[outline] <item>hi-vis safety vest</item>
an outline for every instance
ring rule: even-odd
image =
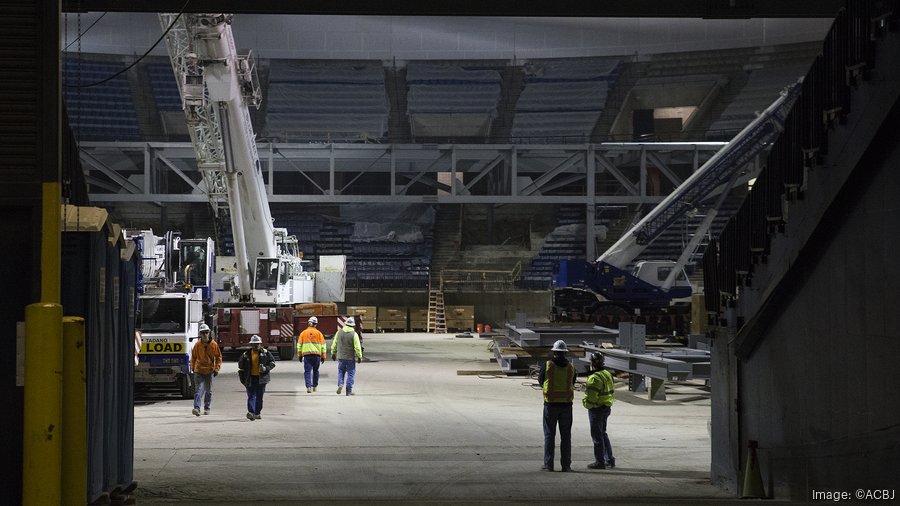
[[[549,403],[572,403],[574,398],[574,366],[570,363],[563,367],[559,367],[552,361],[546,361],[546,369],[545,380],[542,386],[543,392],[544,402]]]
[[[598,408],[602,406],[611,406],[614,401],[614,382],[610,372],[606,369],[595,372],[588,377],[586,384],[584,397],[582,401],[584,407],[588,409]]]
[[[326,357],[327,350],[324,337],[320,331],[314,327],[305,328],[298,337],[298,342],[297,346],[298,352],[301,356],[310,355],[312,354],[321,356],[322,358]]]

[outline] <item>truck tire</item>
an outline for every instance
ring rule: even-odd
[[[183,399],[193,399],[195,395],[195,385],[193,380],[192,375],[182,375],[178,377],[176,382],[180,394]]]
[[[288,361],[293,360],[295,354],[296,348],[295,346],[287,346],[285,347],[278,347],[280,361],[281,360]]]
[[[622,321],[631,321],[632,317],[627,309],[621,306],[612,304],[605,304],[596,309],[592,315],[591,318],[595,325],[613,328],[618,328],[618,323]]]

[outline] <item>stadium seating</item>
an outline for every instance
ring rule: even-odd
[[[361,242],[353,240],[354,224],[334,220],[316,215],[280,211],[273,214],[276,226],[287,228],[289,233],[298,237],[298,241],[305,260],[310,261],[307,268],[312,271],[318,269],[318,260],[321,255],[347,255],[347,288],[426,289],[429,280],[432,251],[432,227],[426,226],[421,241],[401,243],[381,240],[377,241]]]
[[[765,109],[777,99],[781,90],[805,74],[808,69],[808,65],[792,65],[786,66],[765,67],[751,71],[747,82],[738,94],[727,106],[717,120],[713,122],[708,130],[707,138],[711,140],[729,140],[756,118],[757,114]]]
[[[560,259],[585,259],[585,207],[561,205],[558,210],[558,225],[545,239],[543,244],[528,266],[523,270],[519,286],[525,289],[544,290],[550,288],[552,278]]]
[[[616,79],[620,61],[613,59],[561,59],[525,63],[525,86],[516,104],[511,137],[515,143],[533,143],[584,142],[588,141],[595,125],[605,107],[608,93]]]
[[[489,134],[492,121],[496,117],[502,82],[499,70],[495,69],[473,68],[461,65],[423,62],[412,62],[407,67],[407,108],[412,136],[416,138],[441,136],[446,137],[483,137]]]
[[[141,133],[128,80],[124,73],[103,83],[92,86],[84,86],[102,81],[114,75],[125,67],[123,63],[107,61],[96,61],[66,57],[63,61],[63,73],[64,101],[69,123],[79,141],[141,141]]]
[[[264,135],[271,139],[289,142],[365,141],[370,140],[380,140],[387,132],[389,107],[385,92],[384,73],[381,63],[307,63],[284,60],[272,60],[269,73],[269,83],[266,97],[268,101]]]
[[[167,63],[152,63],[145,66],[150,79],[150,84],[156,104],[157,108],[160,112],[182,112],[182,103],[178,88],[171,65]]]

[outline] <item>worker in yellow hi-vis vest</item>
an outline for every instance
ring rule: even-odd
[[[571,441],[572,409],[574,396],[575,370],[573,365],[566,359],[567,345],[563,340],[557,340],[551,349],[552,356],[539,371],[538,381],[542,386],[544,403],[543,416],[544,442],[544,464],[541,470],[548,471],[554,471],[555,440],[557,424],[559,424],[561,460],[561,471],[566,472],[571,471]]]
[[[615,467],[615,460],[607,432],[607,423],[614,400],[614,384],[612,374],[605,367],[604,355],[595,351],[591,356],[590,362],[592,373],[588,378],[586,383],[585,394],[582,401],[583,405],[588,411],[589,422],[595,457],[595,461],[586,467],[592,469],[606,469]]]

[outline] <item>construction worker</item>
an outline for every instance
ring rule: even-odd
[[[275,360],[271,353],[265,348],[261,347],[262,342],[259,335],[253,335],[250,341],[251,349],[244,352],[238,362],[239,378],[246,388],[248,399],[247,405],[248,409],[246,417],[250,420],[261,420],[261,412],[266,385],[270,380],[270,372],[275,366]]]
[[[304,370],[304,375],[307,393],[316,391],[319,380],[319,366],[326,360],[327,352],[324,336],[316,327],[318,322],[317,317],[313,316],[308,319],[308,328],[302,331],[299,336],[297,346],[298,354],[303,362]]]
[[[356,368],[356,364],[361,362],[362,358],[362,351],[358,334],[354,331],[354,319],[351,317],[346,320],[345,325],[334,335],[331,351],[332,360],[338,360],[338,381],[337,394],[341,394],[344,383],[344,376],[346,373],[346,396],[355,395],[353,388]]]
[[[574,366],[566,359],[567,345],[563,340],[557,340],[551,349],[552,356],[539,371],[538,380],[542,387],[544,403],[543,416],[544,442],[544,460],[543,471],[553,471],[556,429],[559,424],[561,459],[561,472],[571,472],[571,442],[572,408],[574,396],[575,374]]]
[[[210,412],[212,393],[212,378],[217,376],[222,364],[222,354],[217,342],[211,339],[211,328],[203,322],[199,329],[200,338],[194,345],[191,352],[191,369],[194,373],[194,379],[196,387],[192,415],[200,416],[200,408],[201,398],[203,401],[203,414],[207,416]]]
[[[588,411],[589,422],[594,451],[595,461],[586,467],[592,469],[615,468],[615,460],[607,433],[607,421],[611,411],[611,407],[614,401],[614,384],[612,374],[604,368],[605,358],[600,352],[595,352],[591,355],[590,362],[592,373],[587,379],[584,397],[582,401],[583,405]]]

